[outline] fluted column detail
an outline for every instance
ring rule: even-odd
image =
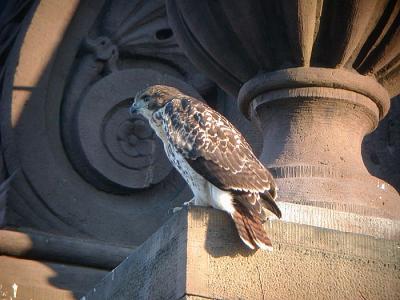
[[[167,0],[169,21],[179,44],[195,65],[213,79],[230,94],[237,96],[239,108],[246,117],[257,121],[261,128],[264,147],[260,159],[275,173],[280,189],[280,201],[321,207],[364,215],[400,219],[400,196],[390,185],[369,174],[362,160],[361,145],[364,136],[375,129],[388,112],[391,98],[400,92],[399,1],[351,1],[339,2],[315,0],[273,1],[222,1],[218,2]]]

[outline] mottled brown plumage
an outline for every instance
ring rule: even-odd
[[[212,206],[226,211],[231,214],[242,240],[251,248],[259,247],[265,249],[271,248],[271,241],[267,236],[262,224],[266,217],[263,207],[269,210],[281,218],[281,213],[275,202],[277,187],[270,173],[260,162],[253,153],[251,148],[239,131],[223,116],[202,102],[186,95],[171,87],[159,86],[153,86],[137,95],[132,110],[137,110],[149,120],[150,124],[166,145],[166,152],[171,161],[190,185],[195,195],[194,200],[195,204]],[[212,198],[207,201],[204,197]]]

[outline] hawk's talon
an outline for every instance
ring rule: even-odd
[[[183,203],[183,206],[188,206],[195,205],[195,198],[192,198],[192,199],[188,201]]]

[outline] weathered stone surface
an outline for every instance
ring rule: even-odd
[[[181,214],[172,218],[145,242],[131,255],[115,269],[109,273],[101,283],[92,289],[90,293],[86,296],[86,299],[176,299],[184,295],[186,287],[186,275],[184,271],[187,265],[186,261],[187,253],[187,243],[188,219],[184,216],[187,214]]]
[[[129,120],[128,107],[130,99],[143,86],[159,82],[178,86],[194,96],[202,97],[228,116],[232,116],[243,132],[251,133],[250,139],[260,153],[261,145],[258,134],[240,114],[235,106],[230,105],[225,94],[189,63],[176,43],[167,21],[164,1],[99,1],[87,0],[79,3],[68,1],[48,1],[38,3],[27,17],[9,58],[0,105],[1,151],[5,159],[4,173],[20,169],[10,194],[6,225],[14,227],[28,227],[69,236],[93,239],[130,246],[140,244],[170,217],[170,210],[191,198],[191,194],[185,183],[166,159],[161,143],[142,119]]]
[[[399,220],[400,204],[399,195],[393,187],[381,180],[370,175],[363,162],[361,155],[361,142],[364,136],[376,126],[379,116],[378,108],[369,98],[349,90],[342,90],[338,88],[316,87],[306,87],[302,88],[282,89],[267,92],[253,101],[252,106],[255,113],[260,120],[264,137],[264,151],[259,158],[271,168],[280,188],[280,200],[308,205],[327,207],[357,213],[364,215],[388,217]],[[332,72],[324,70],[321,74],[327,72]]]
[[[392,97],[400,92],[400,79],[397,56],[400,50],[398,40],[400,32],[397,19],[400,9],[399,1],[355,1],[337,2],[312,0],[288,2],[282,1],[246,1],[212,2],[192,0],[166,0],[170,23],[179,44],[194,64],[222,87],[232,94],[237,94],[244,83],[260,73],[299,67],[313,67],[351,69],[363,75],[373,75],[389,92]]]
[[[69,236],[88,237],[114,244],[137,245],[144,241],[170,217],[168,210],[191,197],[190,193],[154,144],[140,120],[127,124],[123,97],[137,90],[129,79],[146,74],[164,74],[190,84],[212,105],[232,119],[241,131],[248,133],[249,123],[239,117],[234,97],[229,98],[192,66],[177,43],[166,17],[164,1],[121,0],[47,1],[21,1],[16,4],[15,15],[2,11],[0,23],[0,81],[1,85],[0,116],[0,153],[6,159],[0,158],[0,178],[16,169],[21,169],[8,203],[8,225],[27,226]],[[215,26],[217,30],[233,29],[245,42],[240,44],[235,41],[216,56],[206,54],[199,67],[210,70],[209,57],[217,58],[220,54],[230,62],[226,69],[218,67],[218,81],[232,80],[231,71],[239,66],[237,89],[262,66],[263,71],[300,66],[353,68],[361,74],[375,74],[377,79],[393,96],[398,90],[398,42],[398,27],[395,20],[400,8],[398,1],[352,1],[334,4],[327,1],[302,1],[291,5],[263,1],[273,9],[248,10],[250,1],[237,1],[222,5],[230,11],[217,22],[223,22],[225,17],[236,22],[235,27]],[[297,151],[278,158],[306,158],[312,161],[329,158],[340,170],[323,165],[300,165],[275,168],[283,199],[288,199],[283,220],[397,240],[399,221],[389,220],[387,212],[395,214],[400,211],[393,206],[380,212],[381,198],[395,192],[381,180],[360,178],[353,182],[347,176],[360,169],[359,145],[364,131],[352,124],[357,120],[368,126],[386,113],[388,106],[377,101],[365,100],[353,110],[352,104],[340,103],[341,110],[332,111],[330,107],[322,106],[323,114],[304,113],[302,121],[287,122],[295,134],[288,138]],[[376,176],[399,186],[398,113],[397,99],[392,101],[395,115],[375,134],[366,154],[368,170]],[[202,47],[208,52],[213,47],[225,47],[224,38],[232,38],[231,32],[218,37],[215,43],[204,42],[217,31],[209,30],[199,46],[186,53],[191,56]],[[48,264],[50,276],[63,278],[64,288],[73,290],[74,272],[64,273],[58,264]],[[329,136],[337,120],[329,124],[321,115],[341,115],[342,122],[334,131],[341,134],[353,130],[344,141]],[[327,144],[321,157],[304,152],[303,137],[310,145]],[[204,21],[205,11],[188,9],[201,18],[189,20],[201,30],[216,25]],[[262,147],[261,135],[269,133],[250,130],[249,138],[259,155]],[[43,283],[48,285],[38,298],[59,299],[61,291],[50,292],[57,282]],[[340,200],[335,203],[323,202],[316,190],[317,185],[325,185],[328,196]],[[307,135],[311,126],[329,133],[315,141]],[[366,190],[348,198],[349,190],[368,184],[373,190],[374,196]],[[286,107],[281,115],[275,109],[276,117],[286,122],[293,107]],[[263,160],[275,146],[277,139],[265,142]],[[94,107],[95,95],[110,107]],[[190,287],[203,287],[206,279],[204,275]],[[271,129],[284,131],[285,126],[265,122]],[[52,251],[39,243],[41,258]],[[377,210],[371,212],[360,199],[367,199]],[[81,146],[94,140],[103,148]],[[184,5],[206,5],[198,1],[182,1]],[[25,282],[36,278],[33,272],[26,272]],[[344,107],[351,108],[347,120],[341,113]],[[215,13],[220,3],[208,2]],[[67,255],[79,256],[72,245]],[[349,199],[358,200],[360,205],[348,205]],[[244,29],[257,22],[249,35]],[[233,264],[247,264],[235,256]],[[240,8],[240,18],[235,17],[235,5]],[[226,260],[227,275],[234,272]],[[269,17],[262,21],[256,17],[266,13]],[[240,59],[229,60],[238,50]],[[261,95],[260,100],[271,100],[270,95]],[[30,268],[14,268],[22,274]],[[347,81],[350,90],[355,87],[354,82]],[[186,294],[187,299],[204,298]],[[337,262],[338,270],[347,269]],[[291,188],[285,190],[285,182],[289,182]],[[308,195],[309,199],[300,198],[301,193]],[[279,91],[271,96],[282,95],[285,91]],[[9,51],[7,65],[3,60]],[[6,264],[0,263],[0,274]],[[311,203],[319,207],[303,207]],[[33,262],[39,273],[42,268]],[[170,19],[172,25],[180,18]],[[343,92],[334,99],[350,93]],[[82,250],[90,254],[90,247]],[[148,159],[137,159],[142,154]],[[308,182],[313,177],[315,185]],[[8,7],[4,1],[0,7]],[[103,162],[111,162],[112,167]]]
[[[279,208],[283,211],[282,220],[288,222],[308,225],[345,232],[349,232],[366,235],[381,239],[396,240],[400,240],[400,220],[394,220],[387,218],[370,216],[352,212],[345,212],[346,206],[341,207],[335,206],[334,209],[327,207],[318,207],[286,202],[279,202]]]
[[[206,90],[209,84],[202,76],[195,76],[196,72],[181,53],[171,36],[155,34],[168,27],[162,1],[151,2],[150,6],[137,5],[140,1],[135,2],[113,1],[83,1],[79,4],[75,1],[46,1],[38,4],[31,21],[27,23],[16,44],[8,65],[9,72],[1,102],[1,135],[7,169],[11,174],[16,168],[21,170],[10,193],[10,200],[7,213],[7,225],[28,227],[69,236],[77,236],[128,245],[140,244],[144,240],[169,218],[169,209],[190,198],[190,194],[183,180],[172,170],[155,138],[148,139],[142,135],[145,131],[125,123],[129,116],[123,105],[128,103],[127,97],[134,96],[140,86],[129,81],[133,73],[142,78],[141,85],[146,84],[144,78],[155,80],[174,77],[173,83],[189,81],[189,77]],[[175,60],[187,71],[159,62]],[[152,28],[147,31],[136,25],[144,20]],[[135,159],[131,152],[135,151],[143,157],[144,150],[148,159]],[[95,106],[93,93],[103,96]],[[100,177],[105,180],[91,180],[104,170]],[[135,130],[139,130],[139,141],[135,141]],[[153,47],[142,47],[143,29],[145,44]],[[94,92],[96,83],[103,89]],[[122,50],[113,56],[113,49]],[[85,174],[82,170],[97,175],[93,176]],[[75,139],[69,139],[69,135],[75,135]],[[77,143],[71,148],[71,140]],[[112,40],[111,35],[119,36]],[[163,194],[163,201],[158,200]]]
[[[0,256],[0,299],[55,300],[53,299],[68,300],[78,299],[83,295],[85,291],[96,283],[106,274],[105,270],[56,263],[45,261],[37,261],[17,258],[6,256]]]
[[[251,251],[244,247],[238,237],[231,220],[225,213],[207,208],[192,207],[188,210],[182,210],[162,227],[119,266],[110,273],[82,299],[211,299],[359,299],[395,299],[400,297],[400,242],[373,238],[368,236],[279,221],[271,221],[264,224],[273,241],[274,252]]]
[[[363,215],[400,219],[400,196],[393,187],[368,173],[361,156],[361,143],[364,136],[374,130],[389,111],[390,98],[400,92],[398,65],[400,27],[397,21],[400,8],[399,2],[365,1],[330,2],[310,1],[279,2],[269,1],[236,1],[232,3],[216,2],[167,0],[167,6],[170,22],[179,44],[194,64],[227,91],[238,98],[238,103],[244,115],[258,122],[262,129],[263,149],[259,159],[270,168],[277,179],[282,201],[306,205],[331,208]]]

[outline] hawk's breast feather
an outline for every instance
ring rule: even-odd
[[[174,146],[177,151],[183,155],[192,168],[217,187],[223,190],[232,190],[246,192],[271,193],[271,197],[275,199],[275,190],[276,186],[272,177],[268,171],[254,155],[251,148],[239,131],[235,128],[220,114],[198,100],[191,98],[185,99],[173,99],[166,106],[164,119],[167,137],[170,144]]]

